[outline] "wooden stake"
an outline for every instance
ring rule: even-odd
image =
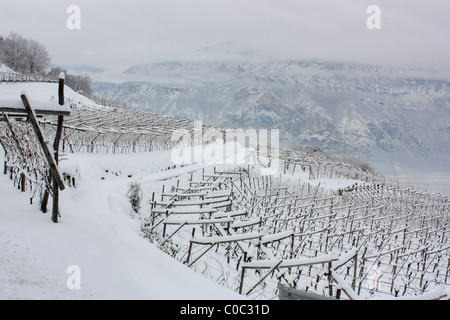
[[[239,289],[239,294],[242,294],[244,280],[245,276],[245,272],[246,268],[242,267],[241,270],[241,275]],[[244,257],[244,263],[246,259]]]
[[[53,193],[52,216],[52,220],[54,223],[58,223],[59,209],[59,185],[57,179],[53,178]],[[58,118],[56,134],[53,146],[54,152],[54,158],[56,162],[56,165],[58,165],[59,159],[59,147],[62,134],[64,118],[62,115],[59,115]],[[65,101],[64,100],[64,82],[65,76],[62,72],[59,77],[58,100],[59,105],[64,105]]]
[[[328,264],[328,284],[329,296],[332,297],[333,295],[332,277],[332,264],[330,261]]]
[[[50,152],[43,135],[41,131],[35,115],[34,111],[31,107],[27,98],[26,95],[22,94],[21,98],[26,109],[28,114],[28,117],[36,134],[36,135],[41,146],[47,161],[50,167],[50,171],[53,177],[56,181],[61,191],[65,189],[65,187],[60,174],[53,157]]]
[[[20,182],[21,188],[21,192],[25,192],[26,190],[26,178],[24,173],[21,173]]]
[[[52,219],[55,223],[57,222],[58,208],[56,204],[59,199],[59,194],[57,194],[59,190],[64,190],[65,188],[64,183],[61,178],[56,162],[54,158],[51,154],[48,146],[45,141],[41,130],[36,118],[34,110],[31,107],[27,98],[25,94],[21,94],[21,98],[27,112],[29,120],[34,130],[50,168],[50,172],[53,180],[53,187],[54,205]],[[46,203],[43,202],[41,205],[41,210],[44,209],[46,212]],[[42,207],[45,203],[45,208]],[[62,127],[62,121],[61,124]]]
[[[64,86],[65,76],[64,72],[61,72],[59,76],[59,80],[58,95],[58,102],[60,105],[64,105],[65,98],[64,97]]]
[[[354,259],[354,265],[353,276],[352,285],[352,289],[355,290],[356,286],[357,269],[357,254],[355,254]]]
[[[59,189],[57,181],[53,178],[53,199],[52,214],[52,218],[53,222],[57,223],[58,222],[59,210]],[[64,116],[59,115],[58,118],[58,122],[56,134],[54,143],[53,147],[55,152],[54,153],[56,164],[58,164],[59,160],[59,147],[62,133]],[[60,82],[64,82],[64,80],[60,79]]]
[[[49,196],[49,191],[47,190],[45,190],[41,203],[41,209],[40,207],[41,212],[46,213],[47,211],[47,207]]]

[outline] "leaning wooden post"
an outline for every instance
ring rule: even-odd
[[[53,146],[54,152],[54,156],[57,166],[59,162],[59,150],[60,142],[62,134],[64,117],[62,115],[58,115],[57,129]],[[59,187],[57,182],[53,178],[53,197],[52,214],[52,218],[53,222],[57,223],[59,214]],[[65,105],[64,90],[64,86],[65,76],[62,71],[59,76],[58,99],[59,105]]]
[[[188,265],[189,265],[190,258],[193,244],[192,240],[191,239],[189,246],[188,254],[187,259],[185,263]],[[195,233],[195,229],[196,231],[195,227],[192,231],[192,239],[194,239]]]
[[[58,187],[56,189],[64,190],[65,188],[64,184],[62,180],[53,156],[50,151],[48,146],[45,141],[44,137],[40,128],[34,111],[30,105],[28,100],[25,94],[21,94],[21,98],[27,112],[29,120],[35,132],[37,139],[41,146],[43,152],[45,156],[50,169],[50,173],[55,183],[57,183],[53,185]]]
[[[37,139],[41,146],[45,156],[50,168],[50,172],[54,178],[58,183],[59,189],[64,191],[65,187],[60,175],[54,159],[45,141],[42,131],[41,131],[33,109],[31,107],[27,98],[25,94],[22,94],[21,97],[22,100],[28,115],[28,117],[31,123],[37,137]]]

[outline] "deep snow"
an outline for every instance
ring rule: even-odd
[[[61,222],[55,225],[48,214],[41,213],[36,198],[33,205],[29,205],[29,194],[16,190],[8,176],[0,174],[0,299],[206,299],[242,299],[237,294],[209,281],[155,247],[150,242],[139,235],[140,223],[131,217],[131,207],[126,196],[128,184],[140,174],[147,177],[146,183],[150,184],[161,178],[182,173],[191,170],[186,167],[165,172],[158,169],[167,162],[168,152],[152,154],[116,155],[69,155],[69,160],[63,161],[61,166],[78,172],[80,179],[76,189],[68,188],[61,193]],[[67,273],[68,267],[73,265],[80,267],[81,289],[69,290],[66,283],[73,273]],[[122,167],[126,163],[129,171],[125,174],[118,174],[114,167]],[[3,154],[0,159],[3,164]]]
[[[69,173],[77,178],[77,188],[66,188],[61,194],[60,208],[62,216],[58,225],[52,222],[49,214],[44,214],[39,211],[38,199],[34,199],[34,204],[29,205],[29,194],[18,191],[6,175],[0,174],[0,299],[185,299],[194,300],[221,299],[225,300],[245,298],[212,282],[161,251],[140,235],[141,221],[133,218],[134,214],[126,195],[130,182],[138,180],[149,198],[149,192],[161,190],[164,180],[178,177],[200,169],[207,165],[189,165],[168,170],[174,164],[169,150],[149,153],[127,154],[70,154],[63,156],[60,164],[62,172]],[[23,89],[36,99],[56,101],[56,88],[54,84],[29,83],[0,85],[1,98],[17,98]],[[361,185],[362,181],[342,179],[315,179],[307,181],[313,186],[335,191],[356,184]],[[73,276],[66,271],[72,265],[79,266],[81,273],[81,289],[69,290],[65,282]],[[79,105],[91,108],[102,107],[66,88],[66,98]],[[280,176],[280,183],[289,185],[308,180],[307,173],[301,172]],[[0,149],[0,163],[3,163],[3,154]]]

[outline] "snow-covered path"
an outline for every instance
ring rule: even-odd
[[[58,224],[51,223],[50,214],[42,214],[37,203],[29,205],[29,195],[14,189],[12,183],[6,175],[0,175],[0,299],[238,299],[242,297],[209,281],[159,250],[139,235],[140,224],[130,216],[130,205],[125,195],[130,178],[125,174],[117,176],[104,171],[104,166],[110,168],[129,168],[133,178],[140,176],[142,183],[149,184],[156,180],[187,172],[193,169],[188,167],[162,172],[160,166],[167,163],[168,154],[161,153],[155,155],[143,154],[123,156],[93,155],[74,155],[66,164],[75,165],[81,174],[82,180],[76,189],[67,188],[61,195],[61,218]],[[68,267],[73,265],[78,266],[80,271],[81,289],[68,290],[66,282],[74,274],[66,272]]]

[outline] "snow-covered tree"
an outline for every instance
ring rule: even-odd
[[[9,36],[0,40],[0,60],[14,71],[26,74],[41,75],[45,74],[50,65],[51,59],[47,49],[40,43],[32,39],[27,39],[20,35],[12,32]]]
[[[47,77],[51,79],[57,80],[61,71],[66,75],[65,80],[65,84],[75,91],[89,97],[93,96],[92,81],[89,75],[85,73],[81,75],[73,75],[68,73],[67,70],[58,66],[59,67],[52,67],[48,73],[47,72]]]
[[[50,65],[51,61],[50,55],[46,49],[43,45],[34,40],[30,39],[28,42],[28,46],[27,55],[28,61],[29,73],[34,74],[41,75],[45,74]]]

